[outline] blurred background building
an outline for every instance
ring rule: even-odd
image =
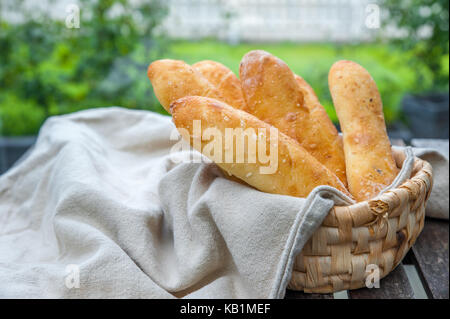
[[[208,58],[223,63],[237,73],[240,60],[245,53],[254,49],[267,50],[285,61],[294,72],[302,76],[312,85],[331,118],[337,125],[337,119],[328,89],[327,78],[328,70],[335,61],[342,59],[354,60],[368,69],[378,84],[383,99],[385,115],[391,136],[408,140],[414,137],[435,137],[448,138],[449,19],[448,0],[184,0],[0,0],[0,174],[29,146],[46,118],[94,107],[105,107],[115,105],[164,113],[154,95],[146,74],[146,68],[154,59],[165,58],[183,59],[189,64]]]
[[[169,14],[164,23],[164,28],[169,36],[179,38],[189,39],[214,38],[232,43],[245,42],[277,42],[281,41],[304,42],[317,42],[330,41],[334,42],[359,41],[367,41],[372,39],[374,34],[366,25],[366,15],[371,10],[368,4],[376,4],[376,1],[358,0],[319,0],[315,1],[307,0],[263,0],[259,1],[251,0],[235,0],[227,1],[205,0],[169,0]]]

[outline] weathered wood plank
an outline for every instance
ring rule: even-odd
[[[288,289],[286,292],[285,299],[333,299],[333,294],[310,294],[302,292],[290,290]]]
[[[350,299],[410,299],[414,298],[414,293],[402,264],[401,264],[387,276],[380,281],[380,288],[363,288],[349,291],[349,295]]]
[[[413,253],[416,261],[418,270],[424,282],[423,282],[428,294],[429,298],[440,299],[449,299],[449,222],[426,218],[423,231],[412,248]]]

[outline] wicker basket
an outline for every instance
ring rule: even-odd
[[[344,207],[335,206],[330,212],[314,235],[309,240],[295,260],[292,277],[288,289],[303,291],[309,293],[329,293],[337,291],[365,287],[366,275],[366,266],[373,263],[379,267],[379,273],[381,278],[390,273],[401,261],[417,238],[424,226],[425,206],[432,188],[432,169],[430,164],[416,157],[411,178],[397,188],[389,191],[371,200]]]

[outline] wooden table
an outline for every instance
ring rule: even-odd
[[[449,225],[448,221],[426,218],[424,228],[417,240],[400,265],[386,277],[380,281],[380,288],[364,288],[332,294],[306,294],[302,292],[287,290],[285,299],[402,299],[449,299]],[[403,141],[393,140],[392,145],[404,145]]]

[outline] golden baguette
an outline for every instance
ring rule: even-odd
[[[306,197],[315,187],[322,185],[328,185],[336,188],[349,196],[349,194],[342,182],[330,171],[320,163],[295,141],[259,119],[243,111],[234,108],[218,100],[195,96],[188,96],[175,101],[171,105],[171,110],[173,121],[183,137],[190,142],[193,147],[216,162],[218,166],[230,174],[235,176],[252,186],[264,192],[302,197]],[[275,169],[266,174],[261,172],[261,168],[268,168],[268,162],[260,155],[258,150],[256,159],[253,163],[249,160],[252,150],[244,147],[241,151],[235,146],[236,140],[231,148],[232,154],[231,161],[226,161],[226,152],[230,153],[230,148],[225,141],[226,129],[240,129],[250,129],[254,134],[247,135],[247,146],[252,137],[256,140],[261,140],[266,149],[273,151],[272,155],[276,162]],[[205,131],[216,128],[220,134],[221,151],[212,155],[206,146],[213,142],[210,138],[205,140]],[[201,136],[196,135],[194,120],[199,120],[201,124]],[[270,148],[270,143],[277,139],[277,146],[274,150]],[[242,155],[244,162],[237,162],[238,155]],[[242,132],[236,138],[244,137]],[[219,159],[214,156],[221,154]],[[190,135],[183,134],[183,131]]]
[[[234,107],[242,110],[246,110],[246,104],[244,99],[240,82],[238,78],[229,68],[218,62],[207,60],[201,61],[192,65],[192,67],[201,73],[210,83],[216,87],[221,94],[224,102]]]
[[[313,98],[303,92],[296,80],[294,74],[283,61],[264,51],[250,51],[242,60],[240,66],[240,79],[247,105],[247,111],[262,120],[276,127],[282,132],[296,140],[321,163],[337,175],[342,182],[346,185],[345,162],[342,144],[336,129],[324,112],[323,107],[315,102]],[[312,108],[308,108],[306,104],[311,104]]]
[[[147,74],[152,84],[156,97],[164,108],[169,112],[170,103],[182,97],[192,95],[204,96],[219,99],[223,99],[220,93],[204,76],[189,65],[184,62],[179,60],[164,59],[162,60],[158,60],[150,64],[147,71]]]
[[[318,106],[316,105],[321,103],[320,102],[312,87],[300,76],[295,74],[295,78],[298,84],[304,95],[305,102],[307,107],[312,106]]]
[[[382,101],[376,85],[373,79],[365,69],[356,63],[349,61],[339,61],[332,66],[329,75],[329,82],[330,90],[343,133],[344,146],[349,190],[356,200],[363,201],[374,197],[384,188],[392,183],[398,173],[398,169],[394,160],[389,139],[387,134],[382,107]]]
[[[296,80],[304,94],[305,106],[309,108],[311,118],[314,118],[316,122],[322,123],[324,130],[328,131],[330,135],[335,136],[337,135],[336,146],[338,150],[336,153],[340,160],[345,163],[345,159],[343,147],[343,141],[342,136],[338,132],[336,128],[321,103],[313,89],[301,76],[295,75]],[[347,181],[346,174],[339,176],[343,182],[347,185]]]

